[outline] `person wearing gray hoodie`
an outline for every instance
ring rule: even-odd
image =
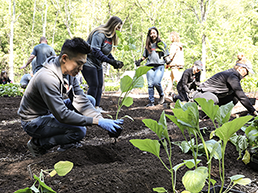
[[[123,124],[123,120],[103,119],[102,115],[94,107],[94,106],[83,92],[75,76],[81,71],[84,63],[86,62],[87,54],[91,52],[90,45],[80,38],[74,38],[70,40],[66,40],[62,47],[60,55],[57,57],[51,57],[47,59],[43,67],[33,78],[27,88],[21,101],[18,114],[21,118],[21,123],[23,128],[32,138],[28,141],[27,146],[34,157],[47,153],[48,150],[55,146],[60,145],[59,150],[62,151],[72,147],[76,147],[78,143],[86,134],[86,126],[97,125],[111,133],[116,133],[117,129],[121,129],[120,124]],[[68,95],[68,99],[63,98],[64,94]]]

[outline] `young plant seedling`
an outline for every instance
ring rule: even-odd
[[[51,187],[47,186],[44,182],[44,178],[45,174],[49,175],[51,177],[55,176],[57,174],[60,176],[64,176],[68,173],[70,172],[73,167],[73,163],[68,161],[59,161],[54,165],[54,169],[41,170],[39,177],[35,175],[34,176],[35,181],[33,185],[31,187],[27,187],[23,189],[20,189],[14,192],[15,193],[57,193]]]

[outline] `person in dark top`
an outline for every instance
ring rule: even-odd
[[[154,87],[156,88],[158,92],[160,97],[158,103],[159,104],[163,104],[165,100],[164,93],[161,85],[161,81],[163,77],[164,73],[165,66],[164,66],[166,62],[164,58],[165,57],[169,55],[168,48],[167,50],[167,46],[160,38],[158,29],[155,27],[151,27],[148,31],[146,41],[145,49],[143,55],[139,60],[135,61],[136,67],[140,66],[140,63],[146,59],[147,59],[146,66],[153,66],[153,68],[148,71],[146,75],[148,84],[149,102],[146,107],[149,107],[154,106]],[[162,47],[158,46],[160,42],[161,42],[163,46]]]
[[[55,52],[53,48],[47,44],[47,39],[45,37],[41,37],[40,40],[39,44],[35,46],[26,64],[19,68],[22,69],[23,69],[27,67],[33,60],[36,56],[36,65],[32,65],[32,70],[34,75],[39,69],[41,69],[43,67],[43,63],[47,60],[46,59],[52,56],[56,56]]]
[[[101,99],[103,82],[103,75],[102,62],[106,62],[112,65],[116,69],[123,68],[123,62],[121,61],[115,60],[111,53],[114,44],[115,47],[118,43],[118,37],[115,30],[120,30],[122,25],[122,20],[118,17],[114,16],[109,19],[107,23],[96,28],[88,35],[87,43],[91,45],[92,52],[87,55],[87,61],[83,67],[82,74],[87,83],[89,87],[87,94],[93,96],[96,100],[96,109],[102,110],[99,107]]]
[[[240,81],[246,76],[250,73],[254,73],[252,69],[252,65],[249,60],[245,57],[243,53],[238,53],[238,59],[234,67],[230,69],[220,72],[214,75],[206,81],[199,86],[197,90],[193,95],[193,99],[198,98],[204,98],[208,100],[212,99],[216,105],[224,105],[232,101],[233,101],[234,106],[239,100],[243,106],[248,110],[250,114],[254,115],[258,115],[258,114],[248,98],[245,94],[241,86]]]
[[[203,69],[203,65],[201,61],[199,60],[197,61],[195,61],[193,67],[185,70],[179,82],[178,81],[177,87],[178,95],[172,94],[172,100],[175,101],[178,99],[181,101],[189,101],[189,96],[191,92],[195,91],[200,84],[201,69],[202,71]]]
[[[3,84],[12,83],[12,82],[7,75],[7,72],[6,71],[2,71],[1,74],[0,80],[0,84]]]

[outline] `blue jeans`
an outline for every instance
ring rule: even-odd
[[[61,123],[51,114],[48,115],[44,115],[37,118],[31,121],[27,122],[21,121],[21,124],[25,132],[32,137],[39,140],[38,141],[40,146],[47,150],[55,146],[68,144],[80,141],[84,138],[86,134],[86,130],[87,130],[85,126],[78,126]],[[74,110],[72,103],[69,98],[68,99],[64,100],[64,102],[68,109]],[[96,100],[92,97],[90,96],[86,96],[90,99],[90,101],[94,102]]]
[[[161,81],[163,77],[164,73],[164,65],[159,66],[155,67],[154,67],[148,71],[146,75],[148,84],[149,101],[154,104],[154,87],[156,88],[160,96],[162,96],[164,95],[163,90],[161,85]]]
[[[95,98],[96,102],[96,106],[99,106],[101,98],[102,93],[103,81],[103,71],[102,69],[98,69],[93,67],[91,67],[84,65],[83,68],[82,73],[84,78],[89,86],[89,88],[87,94],[92,96]]]

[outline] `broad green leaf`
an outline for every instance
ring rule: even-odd
[[[219,106],[218,105],[214,105],[214,101],[212,100],[207,101],[206,99],[202,98],[197,98],[194,100],[198,102],[198,103],[201,107],[203,112],[213,121],[215,120],[216,115],[219,108]]]
[[[40,178],[35,175],[34,176],[34,179],[38,181],[42,189],[43,187],[44,191],[44,192],[51,193],[56,193],[52,188],[48,186],[43,182],[39,179]]]
[[[234,181],[235,184],[244,185],[244,186],[250,184],[251,183],[251,179],[247,178],[244,178],[240,179]]]
[[[165,188],[161,187],[156,187],[158,188],[153,188],[153,191],[160,193],[168,192]]]
[[[246,164],[250,163],[250,153],[246,150],[245,149],[245,153],[242,159],[242,161]]]
[[[137,68],[135,74],[133,78],[136,79],[141,76],[145,74],[152,68],[154,67],[146,66],[139,66],[141,67]]]
[[[231,181],[235,181],[241,179],[245,177],[244,175],[233,175],[235,176],[231,176],[230,179]]]
[[[196,161],[198,162],[195,164],[195,160],[193,159],[189,159],[191,160],[184,160],[185,165],[190,169],[192,168],[199,163],[200,163],[201,160],[197,159]]]
[[[64,176],[71,171],[73,167],[73,163],[69,161],[60,161],[54,165],[54,167],[56,171],[59,176]]]
[[[127,107],[131,106],[133,103],[133,98],[131,97],[127,97],[125,98],[124,99],[122,105],[125,105]]]
[[[227,143],[227,142],[232,135],[237,131],[248,121],[253,117],[251,116],[243,116],[245,117],[240,117],[233,120],[234,121],[228,122],[223,124],[222,127],[216,129],[215,132],[218,137],[225,143]]]
[[[159,144],[158,140],[145,139],[131,139],[130,141],[134,146],[138,148],[142,151],[146,151],[151,153],[158,157],[159,157],[160,148],[160,144]]]
[[[132,89],[133,88],[142,88],[144,85],[144,79],[141,75],[141,77],[136,78],[138,79],[133,79]]]
[[[186,190],[190,191],[192,193],[199,193],[203,188],[205,184],[205,181],[208,176],[208,169],[205,167],[198,167],[197,169],[189,171],[186,172],[182,179],[183,184]]]
[[[143,123],[154,132],[156,133],[159,138],[160,139],[164,137],[167,139],[168,139],[168,134],[167,130],[163,128],[163,126],[157,123],[157,121],[150,119],[145,119],[141,121],[143,122]]]
[[[214,141],[216,140],[210,139],[212,140],[209,140],[205,142],[208,150],[210,153],[210,160],[207,162],[210,163],[213,157],[216,159],[220,160],[221,158],[222,160],[222,155],[220,142]]]
[[[231,112],[234,106],[233,102],[230,102],[225,105],[220,106],[216,116],[216,119],[220,125],[221,125],[229,121],[231,114]]]
[[[248,133],[247,137],[249,141],[249,144],[251,144],[255,142],[256,139],[257,141],[257,137],[254,135],[258,134],[258,130],[254,129],[252,131],[251,129]]]
[[[132,85],[131,86],[132,82],[132,78],[128,75],[124,76],[123,78],[121,78],[120,82],[120,86],[121,92],[125,92],[130,90]]]
[[[31,189],[28,187],[26,187],[26,188],[15,191],[14,193],[33,193]]]

